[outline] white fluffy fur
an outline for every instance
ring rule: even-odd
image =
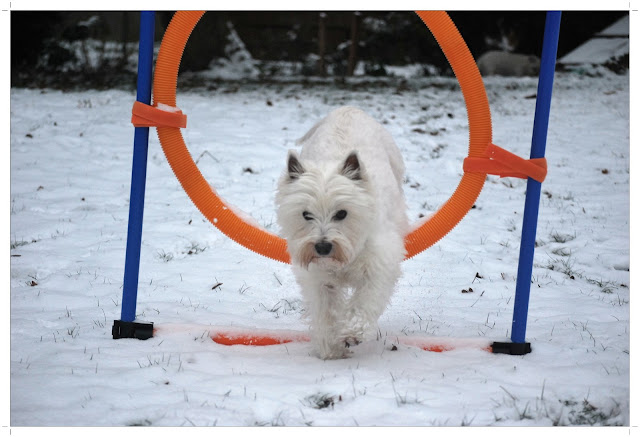
[[[389,133],[372,118],[360,110],[352,107],[342,107],[335,110],[313,127],[298,143],[302,148],[299,159],[294,151],[289,151],[288,166],[279,182],[276,198],[278,222],[287,241],[295,276],[300,286],[310,322],[312,342],[317,353],[324,359],[342,358],[347,355],[347,346],[362,341],[375,332],[377,321],[389,302],[401,270],[400,265],[405,256],[404,238],[409,228],[402,186],[404,166],[401,154]],[[320,255],[316,249],[316,243],[332,243],[331,253]],[[340,219],[339,211],[347,212],[345,219]]]

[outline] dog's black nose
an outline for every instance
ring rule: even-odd
[[[315,249],[318,254],[322,256],[326,256],[327,255],[331,252],[332,248],[332,243],[324,241],[315,244]]]

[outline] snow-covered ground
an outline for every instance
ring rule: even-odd
[[[208,337],[212,326],[305,331],[299,291],[288,266],[256,255],[228,239],[203,218],[174,178],[155,134],[151,133],[137,317],[154,322],[158,332],[150,340],[111,339],[112,320],[120,318],[129,197],[133,129],[129,123],[134,94],[120,90],[73,92],[15,89],[11,90],[11,425],[288,425],[438,425],[442,426],[527,425],[630,425],[630,201],[629,76],[584,77],[558,73],[555,83],[547,150],[550,172],[543,186],[527,335],[534,352],[524,356],[494,355],[480,349],[462,347],[438,354],[401,344],[399,337],[445,337],[454,345],[468,340],[501,341],[509,340],[526,181],[489,176],[474,209],[445,239],[402,265],[404,272],[390,306],[380,320],[380,339],[356,346],[350,359],[324,362],[313,355],[308,342],[264,347],[218,345]],[[178,105],[190,118],[183,135],[206,180],[228,201],[275,233],[274,190],[289,148],[316,121],[338,105],[357,105],[385,124],[403,152],[407,168],[405,189],[412,221],[434,212],[453,192],[461,177],[468,136],[466,110],[455,79],[435,78],[362,85],[294,84],[223,84],[214,90],[178,91]],[[526,158],[530,145],[537,79],[487,78],[485,82],[492,110],[495,143]]]

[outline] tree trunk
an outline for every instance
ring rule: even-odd
[[[360,17],[360,12],[355,12],[352,18],[351,33],[351,42],[349,50],[349,54],[347,70],[347,76],[353,76],[357,61],[358,32]]]
[[[317,67],[318,69],[318,74],[323,77],[326,76],[326,66],[325,62],[326,48],[326,13],[322,12],[319,15],[318,38],[318,51],[319,59]]]
[[[122,14],[122,32],[121,36],[122,44],[122,50],[121,55],[122,57],[120,62],[122,66],[126,66],[128,61],[128,53],[127,49],[128,31],[128,13],[124,11],[120,14]]]

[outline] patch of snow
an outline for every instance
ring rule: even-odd
[[[177,113],[182,111],[179,108],[175,107],[162,103],[158,102],[160,103],[156,103],[157,110],[158,109],[166,112]]]
[[[613,37],[611,36],[620,37],[629,37],[629,15],[626,15],[608,27],[601,31],[596,34],[597,36],[604,37]]]
[[[97,15],[93,15],[86,20],[78,22],[78,26],[91,27],[100,23],[100,17]]]
[[[576,64],[587,64],[600,65],[624,55],[629,54],[629,38],[593,38],[558,60],[558,63],[567,65]]]
[[[212,61],[206,77],[225,80],[243,78],[256,79],[259,75],[259,71],[257,67],[257,63],[253,58],[231,22],[227,22],[229,33],[227,36],[228,43],[225,47],[226,58],[219,58]]]

